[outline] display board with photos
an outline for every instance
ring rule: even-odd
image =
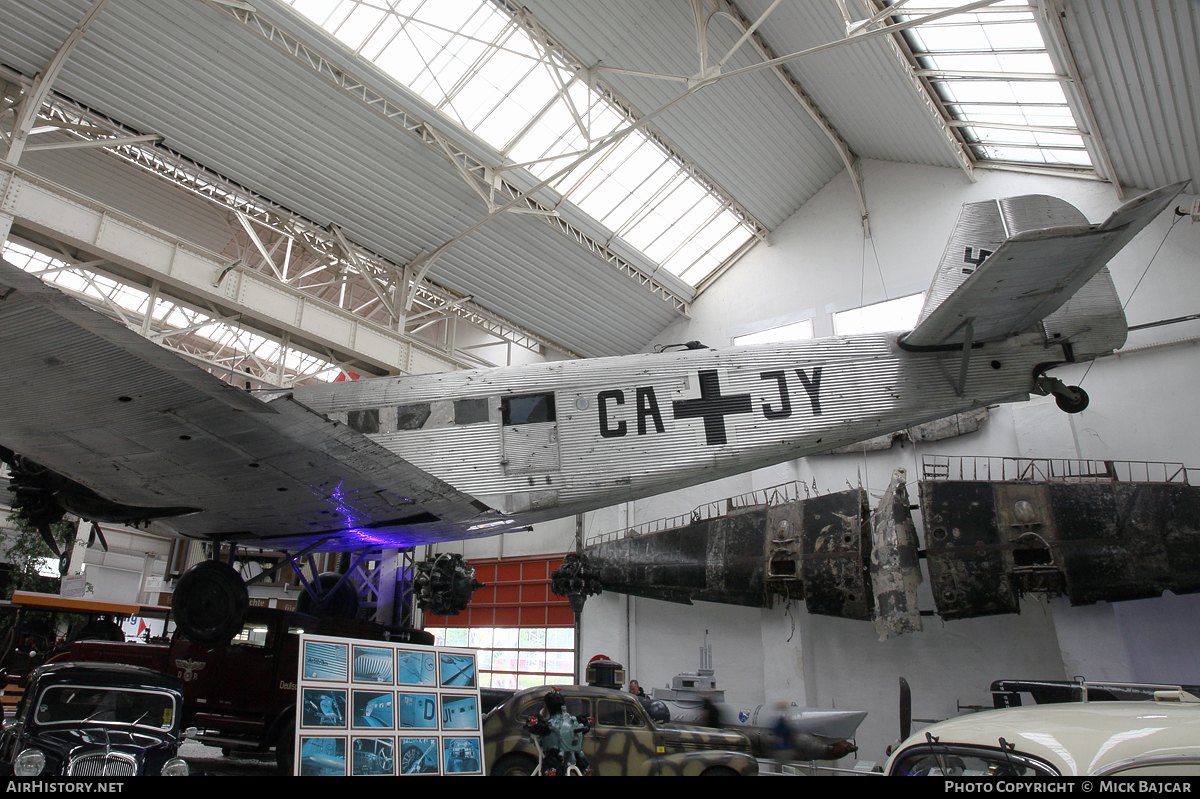
[[[475,652],[468,650],[302,635],[298,681],[298,702],[294,774],[300,776],[482,775],[484,771],[478,674]]]

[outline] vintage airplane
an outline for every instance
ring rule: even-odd
[[[1081,412],[1089,401],[1085,393],[1045,374],[1056,365],[1093,358],[1123,345],[1128,328],[1105,263],[1174,200],[1185,184],[1174,184],[1129,201],[1098,226],[1061,199],[1031,196],[968,204],[960,215],[915,330],[725,349],[698,348],[662,353],[346,382],[252,394],[236,389],[8,264],[0,268],[0,456],[9,463],[15,498],[27,515],[68,512],[99,521],[144,522],[185,537],[295,551],[300,548],[348,551],[486,536],[774,464],[976,407],[1051,393],[1066,412]],[[233,569],[215,560],[195,566],[179,579],[173,598],[179,623],[195,641],[219,640],[239,629],[247,590]]]

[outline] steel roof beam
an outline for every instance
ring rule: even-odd
[[[18,163],[27,139],[44,101],[48,98],[58,74],[72,51],[109,0],[96,0],[88,11],[67,37],[46,66],[34,79],[31,86],[23,98],[13,125],[8,147],[4,161],[14,165]]]
[[[453,145],[451,139],[440,133],[432,123],[415,115],[412,111],[380,93],[346,70],[313,50],[287,31],[258,12],[230,8],[223,11],[248,30],[285,51],[299,62],[382,115],[450,161],[456,170],[483,176],[501,172],[503,165],[487,163],[464,148]],[[491,185],[506,198],[478,222],[408,265],[418,269],[417,277],[422,279],[435,260],[460,240],[497,215],[514,207],[535,212],[537,216],[561,231],[568,229],[572,239],[596,254],[603,253],[603,260],[629,276],[646,274],[641,269],[583,231],[558,217],[554,210],[535,200],[532,195],[550,183],[546,180],[526,192],[507,180],[500,179]],[[639,283],[652,289],[653,294],[668,302],[680,313],[686,315],[690,299],[678,294],[652,277],[648,283],[638,278]],[[407,309],[416,293],[416,280],[408,292],[404,305]]]
[[[917,73],[913,58],[899,33],[900,28],[895,25],[885,25],[884,29],[892,29],[893,35],[886,37],[889,51],[902,74],[929,114],[930,118],[952,156],[972,184],[977,180],[974,174],[974,160],[947,122],[948,116],[943,110],[939,100]],[[886,19],[889,8],[876,0],[860,0],[861,4],[869,15]],[[973,4],[973,11],[993,10],[986,5]],[[919,10],[904,8],[905,14],[923,13]],[[847,16],[847,25],[851,22]],[[927,16],[920,19],[926,20]]]
[[[1062,87],[1079,125],[1087,130],[1083,134],[1089,144],[1088,151],[1094,165],[1098,165],[1100,176],[1112,184],[1118,200],[1124,200],[1124,191],[1118,179],[1089,98],[1083,85],[1079,80],[1080,72],[1062,25],[1064,11],[1060,0],[1037,0],[1034,16],[1051,59],[1071,80]]]
[[[344,239],[340,246],[330,231],[305,220],[238,185],[231,183],[199,165],[161,146],[150,148],[140,145],[108,145],[111,152],[140,168],[162,177],[180,188],[241,216],[260,231],[288,238],[285,265],[290,264],[297,270],[284,273],[286,283],[308,291],[302,280],[324,269],[330,269],[339,261],[338,250],[348,245],[358,263],[374,275],[393,275],[396,281],[404,282],[403,269]],[[471,302],[455,306],[456,316],[489,334],[530,350],[551,349],[574,358],[578,355],[549,340],[516,326]],[[114,135],[126,133],[121,125],[95,112],[74,107],[62,98],[52,98],[46,114],[49,119],[87,121],[88,126]],[[427,280],[417,284],[417,299],[423,303],[451,303],[460,296]],[[307,252],[319,262],[308,266],[294,264],[296,253]]]
[[[866,239],[871,237],[868,212],[862,182],[858,156],[804,90],[799,82],[782,62],[774,67],[772,71],[819,128],[834,147],[846,168],[860,208],[861,221]],[[731,0],[723,0],[726,12],[742,29],[744,33],[737,46],[749,39],[757,52],[764,60],[773,61],[779,58],[756,30],[761,19],[753,24]],[[717,66],[721,66],[733,54],[732,49]],[[776,7],[772,5],[763,16]]]

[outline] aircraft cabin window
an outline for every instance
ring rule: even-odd
[[[347,424],[358,432],[366,434],[378,433],[380,428],[379,411],[378,408],[349,411],[347,415]]]
[[[426,424],[431,412],[429,403],[417,403],[417,404],[397,406],[397,430],[415,430],[420,429]]]
[[[485,422],[489,421],[488,399],[467,399],[465,400],[455,400],[454,405],[454,421],[456,425],[461,425]]]
[[[515,425],[545,422],[552,422],[556,420],[553,394],[541,394],[512,397],[502,397],[502,403],[503,425]]]

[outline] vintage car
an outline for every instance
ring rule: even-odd
[[[277,608],[248,608],[242,631],[226,644],[211,646],[190,641],[177,629],[167,643],[153,644],[100,641],[79,641],[60,659],[85,662],[131,663],[180,678],[185,686],[181,724],[198,729],[197,741],[227,750],[265,753],[275,747],[278,766],[284,774],[292,774],[297,693],[296,683],[300,633],[326,634],[370,640],[392,640],[432,646],[433,636],[418,630],[391,628],[363,621],[325,620]]]
[[[1096,701],[1009,708],[966,715],[924,727],[904,741],[887,762],[884,773],[895,776],[1031,777],[1036,776],[1114,776],[1129,777],[1200,774],[1200,700],[1187,691],[1159,691],[1151,701]]]
[[[757,776],[758,768],[747,737],[739,731],[684,725],[654,723],[631,694],[607,688],[558,685],[566,701],[566,708],[572,715],[591,717],[595,722],[583,739],[583,751],[596,775]],[[525,719],[540,713],[548,686],[520,690],[484,718],[483,726],[487,774],[502,776],[529,776],[537,767],[537,749],[527,730]]]
[[[158,775],[188,776],[188,764],[176,755],[182,740],[180,725],[183,687],[179,680],[140,667],[97,663],[64,663],[43,666],[33,671],[14,717],[4,722],[0,737],[0,757],[16,776],[56,775],[77,777]]]

